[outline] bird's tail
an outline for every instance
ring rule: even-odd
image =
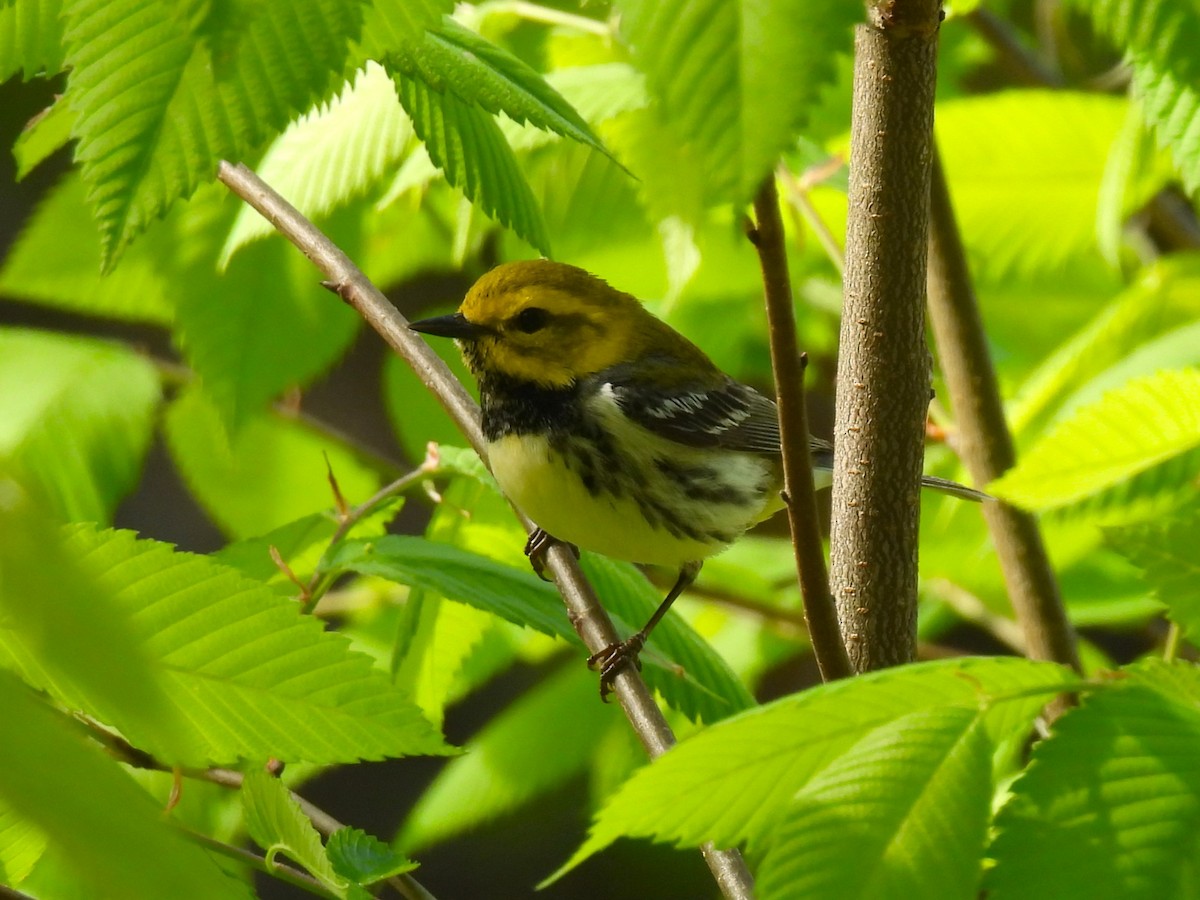
[[[966,486],[954,481],[929,475],[923,475],[921,481],[922,485],[937,491],[963,499],[979,502],[985,500],[993,498],[988,494]]]

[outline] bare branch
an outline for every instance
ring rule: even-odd
[[[958,423],[958,449],[976,484],[986,485],[1016,464],[1014,452],[964,252],[942,167],[935,154],[932,182],[928,288],[929,311],[941,365]],[[1056,661],[1080,669],[1074,633],[1060,596],[1057,582],[1034,517],[999,501],[988,501],[983,509],[1017,619],[1023,630],[1030,658]]]
[[[793,303],[779,202],[773,175],[764,181],[754,201],[756,223],[752,235],[762,270],[773,369],[779,415],[784,473],[784,495],[810,638],[823,679],[829,682],[853,674],[838,625],[837,614],[830,592],[815,495],[803,381],[806,360],[798,351]]]

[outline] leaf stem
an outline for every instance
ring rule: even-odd
[[[246,849],[227,844],[209,836],[178,826],[177,830],[190,840],[197,844],[284,882],[300,888],[316,896],[338,900],[338,895],[331,891],[310,875],[285,863],[269,862],[266,858]]]

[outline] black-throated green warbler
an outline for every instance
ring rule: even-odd
[[[545,260],[508,263],[491,270],[474,284],[456,313],[411,324],[412,330],[456,339],[481,390],[483,430],[494,475],[506,495],[540,526],[525,549],[534,557],[552,537],[620,560],[678,568],[679,578],[644,628],[625,642],[596,655],[604,696],[618,667],[635,659],[652,628],[697,574],[704,559],[721,551],[748,529],[782,507],[780,442],[775,403],[720,371],[697,346],[645,310],[638,300],[579,268]],[[832,444],[810,438],[818,488],[831,484]],[[951,481],[924,476],[925,485],[969,499],[986,496]]]

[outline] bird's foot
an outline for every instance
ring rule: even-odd
[[[613,689],[613,680],[620,669],[630,663],[638,670],[642,669],[639,655],[645,644],[646,636],[644,632],[638,632],[625,641],[610,645],[588,658],[588,667],[600,672],[600,698],[606,703]]]
[[[575,545],[559,541],[540,527],[536,527],[530,534],[524,548],[524,552],[537,576],[546,582],[550,580],[545,573],[545,555],[552,546],[557,543],[563,543],[570,549],[578,560],[580,553]]]

